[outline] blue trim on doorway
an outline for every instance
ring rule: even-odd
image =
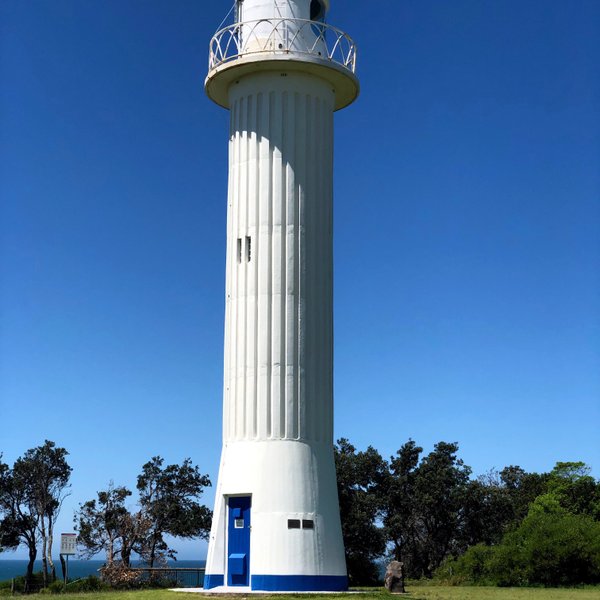
[[[224,585],[224,574],[205,574],[204,578],[203,589],[211,589],[216,587],[220,587]]]
[[[346,576],[303,575],[251,575],[251,589],[265,591],[286,591],[290,592],[301,591],[346,591],[348,588],[348,580]]]

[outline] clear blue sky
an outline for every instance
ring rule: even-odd
[[[411,436],[428,451],[439,440],[460,442],[460,456],[478,473],[513,463],[537,472],[551,469],[556,460],[585,460],[600,475],[600,7],[598,1],[390,0],[376,2],[334,0],[329,21],[350,33],[359,42],[360,99],[336,116],[335,195],[335,368],[336,436],[346,436],[360,449],[372,444],[387,457]],[[3,0],[0,4],[0,328],[0,449],[8,462],[48,437],[69,450],[74,484],[58,528],[70,532],[73,509],[109,482],[133,486],[141,465],[156,453],[175,463],[188,456],[216,481],[220,448],[228,114],[204,97],[208,41],[230,7],[230,0]],[[182,559],[204,555],[203,543],[177,544]]]

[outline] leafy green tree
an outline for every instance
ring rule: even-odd
[[[456,550],[454,543],[459,530],[462,505],[471,470],[457,457],[458,443],[439,442],[434,446],[434,450],[422,459],[417,471],[415,483],[415,500],[419,515],[419,536],[417,541],[416,554],[420,563],[413,566],[414,574],[430,577],[447,555]]]
[[[56,581],[56,571],[52,556],[52,552],[54,536],[54,525],[59,514],[64,498],[68,495],[69,481],[72,469],[68,464],[66,459],[68,452],[63,448],[57,447],[53,441],[45,440],[43,445],[26,451],[22,458],[18,459],[17,464],[21,466],[23,470],[29,470],[32,484],[32,495],[35,506],[35,510],[39,518],[38,525],[42,547],[43,581],[46,586],[48,582],[48,569],[50,569],[51,580]]]
[[[176,537],[207,539],[210,532],[212,513],[206,506],[198,503],[204,488],[211,485],[209,477],[200,473],[198,466],[193,466],[190,459],[185,459],[182,465],[171,464],[163,467],[164,460],[159,456],[155,456],[142,467],[142,472],[138,477],[137,486],[142,517],[148,524],[147,530],[140,544],[139,553],[152,568],[156,561],[175,557],[176,552],[168,546],[163,536],[168,535]]]
[[[527,516],[516,530],[507,534],[500,545],[495,550],[491,570],[500,585],[529,585],[540,584],[548,586],[600,583],[600,524],[587,515],[570,513],[560,505],[558,498],[552,494],[545,494],[535,500]]]
[[[583,462],[557,462],[555,466],[549,475],[547,486],[548,492],[554,494],[563,508],[574,514],[583,514],[591,516],[600,521],[600,483],[591,476],[591,468]]]
[[[140,543],[147,531],[148,525],[139,512],[131,513],[125,505],[126,500],[132,495],[131,491],[124,487],[114,487],[112,481],[106,490],[97,492],[97,499],[90,500],[80,505],[75,517],[75,527],[78,532],[78,543],[85,558],[91,558],[103,550],[106,555],[106,563],[110,568],[119,556],[124,567],[129,567],[132,552]]]
[[[404,563],[407,574],[411,577],[429,577],[448,555],[460,553],[474,540],[479,541],[482,536],[490,536],[494,521],[502,509],[499,494],[492,493],[482,482],[471,482],[469,478],[471,471],[457,456],[458,443],[439,442],[429,454],[421,458],[422,449],[412,439],[402,446],[391,460],[389,474],[379,494],[383,512],[384,533],[392,555],[395,559]]]
[[[488,545],[498,543],[514,521],[514,507],[508,491],[501,480],[498,472],[493,471],[468,482],[464,491],[460,513],[459,528],[455,545],[455,552],[463,553],[468,547],[478,544],[483,543]]]
[[[453,584],[468,583],[514,586],[542,585],[549,586],[591,584],[600,583],[600,524],[589,515],[571,513],[564,508],[555,493],[542,494],[532,503],[528,514],[518,527],[504,535],[501,543],[491,546],[480,544],[470,547],[462,556],[445,561],[436,573],[436,577]]]
[[[337,476],[337,484],[342,528],[349,579],[352,585],[369,585],[377,583],[380,578],[376,561],[385,551],[385,540],[382,529],[377,522],[381,509],[380,491],[387,477],[388,469],[387,463],[375,449],[370,446],[365,452],[357,452],[355,447],[346,439],[339,439],[334,447]]]
[[[413,440],[409,439],[390,460],[389,467],[389,477],[385,479],[385,488],[381,493],[382,500],[384,532],[387,542],[391,544],[391,551],[394,559],[407,565],[411,562],[411,557],[416,547],[419,529],[419,512],[415,501],[416,495],[416,484],[420,455],[423,449],[417,445]]]
[[[0,457],[0,547],[13,550],[24,544],[28,551],[28,563],[25,578],[24,591],[29,592],[33,576],[33,568],[37,553],[37,548],[39,540],[39,524],[40,516],[38,512],[35,496],[36,482],[34,476],[35,471],[29,462],[20,460],[16,461],[12,469],[6,464],[2,462]]]
[[[519,466],[512,465],[504,468],[500,472],[500,479],[505,490],[507,491],[512,507],[513,516],[512,523],[515,527],[519,525],[527,514],[531,505],[539,495],[546,493],[549,474],[528,473]]]

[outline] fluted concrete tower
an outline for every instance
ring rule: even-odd
[[[241,0],[236,3],[235,23],[217,32],[211,42],[209,71],[205,86],[210,99],[231,111],[229,152],[224,383],[223,445],[204,587],[217,590],[322,591],[348,589],[337,493],[333,449],[332,178],[333,112],[350,104],[358,96],[354,44],[346,34],[324,23],[330,0]]]

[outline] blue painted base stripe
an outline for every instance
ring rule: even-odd
[[[211,588],[219,587],[224,585],[224,575],[212,574],[205,574],[203,588],[206,589],[213,589]]]
[[[348,580],[346,576],[329,576],[307,575],[251,575],[251,589],[259,591],[285,591],[289,592],[300,591],[346,591],[348,588]]]

